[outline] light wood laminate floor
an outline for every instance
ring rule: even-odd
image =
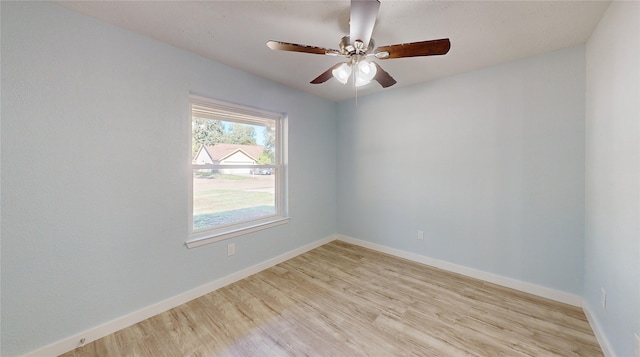
[[[603,356],[582,309],[448,272],[338,241],[334,241],[273,267],[65,354],[64,357],[83,356]]]

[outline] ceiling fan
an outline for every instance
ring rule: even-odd
[[[316,84],[323,83],[333,77],[345,85],[353,73],[354,85],[357,87],[368,84],[371,80],[375,80],[384,88],[394,85],[396,81],[390,74],[382,69],[376,62],[370,61],[368,57],[374,57],[381,60],[397,58],[440,55],[446,54],[450,48],[450,42],[448,38],[442,39],[391,45],[376,47],[375,42],[371,37],[374,27],[380,4],[379,0],[351,0],[350,17],[350,34],[341,38],[338,50],[271,40],[267,42],[267,46],[271,49],[334,56],[345,56],[349,61],[336,64],[315,78],[309,83]]]

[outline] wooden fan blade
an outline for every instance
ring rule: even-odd
[[[389,56],[375,56],[381,59],[385,59],[409,57],[421,56],[444,55],[450,50],[450,43],[449,39],[439,39],[437,40],[433,40],[384,46],[378,47],[375,51],[376,55],[378,53],[387,52]]]
[[[387,72],[380,67],[377,63],[373,62],[370,63],[373,63],[376,67],[376,74],[374,78],[374,80],[375,80],[380,83],[383,88],[386,88],[391,86],[397,83],[397,81]]]
[[[379,0],[351,0],[350,21],[350,39],[352,43],[357,40],[364,42],[364,50],[368,48],[369,43],[374,27],[380,4]]]
[[[270,49],[275,50],[289,51],[306,53],[326,55],[338,55],[339,51],[332,49],[323,48],[319,47],[289,43],[271,40],[267,42],[267,45]]]
[[[338,68],[343,63],[338,63],[330,68],[326,71],[321,74],[310,82],[312,84],[318,84],[323,83],[332,78],[333,76],[332,72],[333,70]]]

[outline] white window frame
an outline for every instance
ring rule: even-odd
[[[229,103],[200,96],[190,95],[189,108],[189,122],[192,124],[194,108],[212,119],[248,124],[264,125],[264,119],[274,120],[276,124],[276,142],[275,163],[267,165],[246,165],[200,164],[191,162],[191,153],[189,157],[190,166],[189,175],[189,231],[186,246],[191,248],[219,241],[288,223],[289,219],[288,214],[286,155],[286,115],[282,113],[276,113],[250,107]],[[193,225],[193,171],[198,168],[207,169],[217,169],[270,168],[274,170],[275,176],[275,201],[276,213],[272,215],[208,229],[194,230]],[[190,143],[193,136],[189,129]]]

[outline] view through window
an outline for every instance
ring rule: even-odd
[[[229,104],[193,96],[191,102],[192,124],[192,167],[193,173],[192,208],[192,237],[198,238],[220,236],[223,240],[225,234],[236,232],[249,227],[254,228],[261,224],[267,224],[284,217],[285,208],[283,187],[284,177],[282,161],[282,115]]]

